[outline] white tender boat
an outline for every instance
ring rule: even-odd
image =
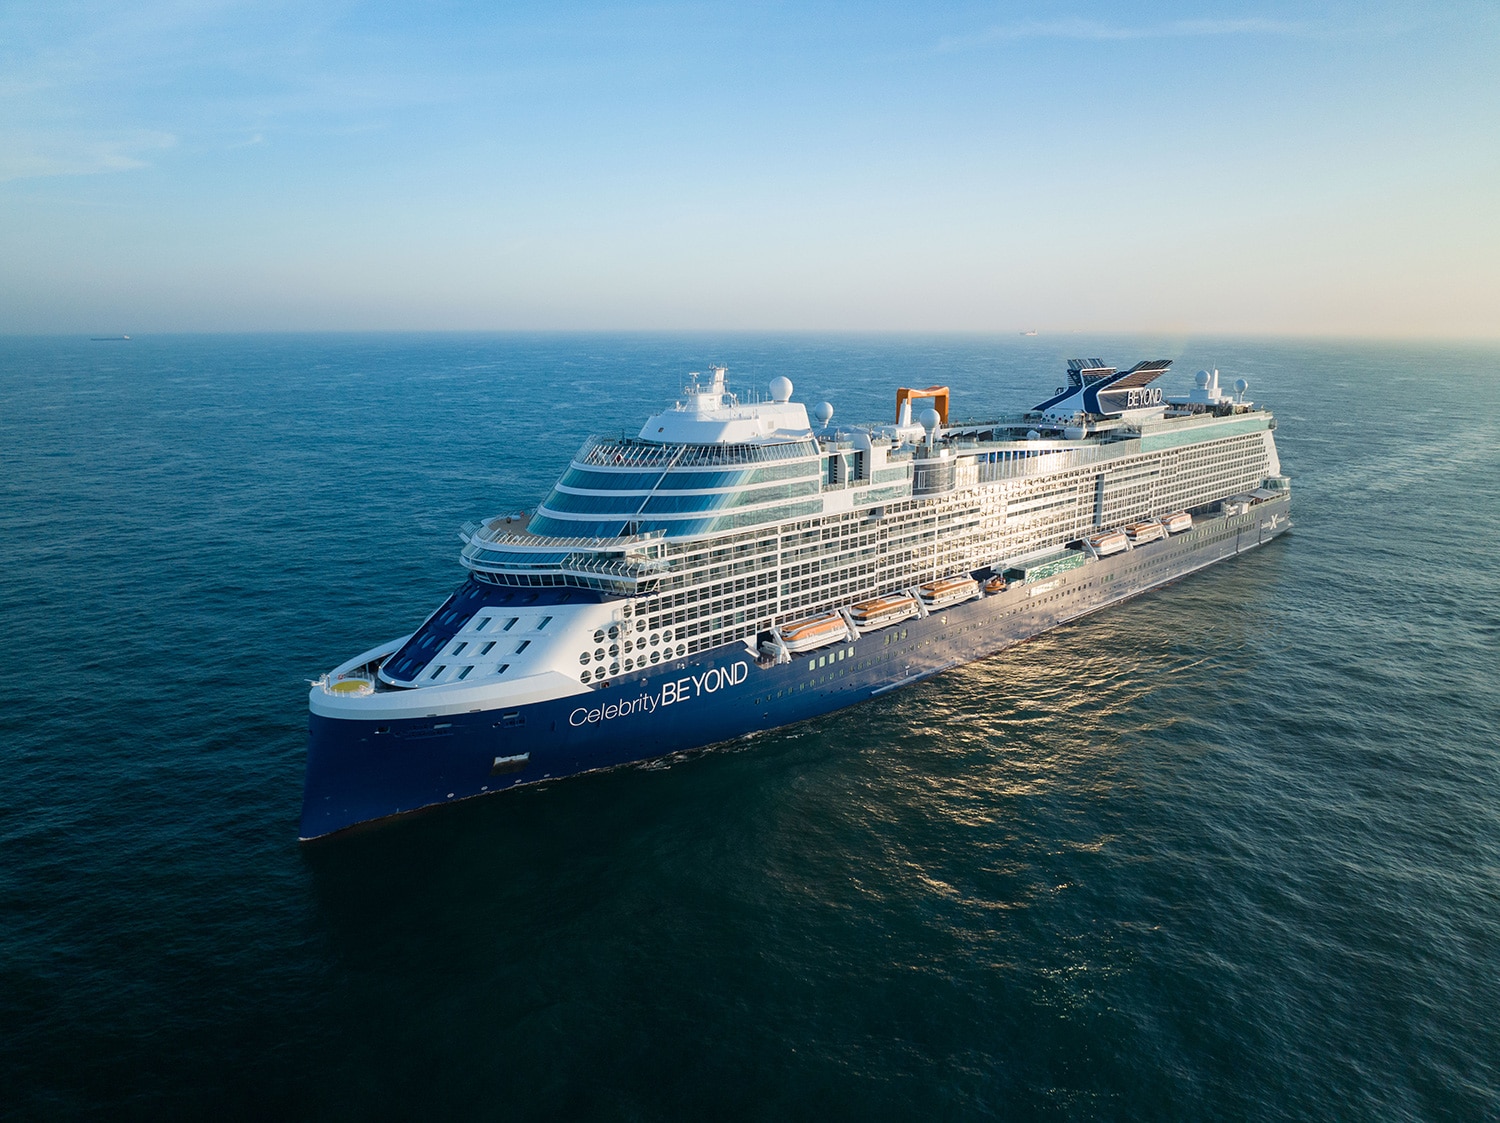
[[[1124,528],[1133,545],[1139,546],[1167,537],[1167,530],[1161,521],[1155,519],[1129,524]]]

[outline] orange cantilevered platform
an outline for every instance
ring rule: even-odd
[[[946,427],[948,423],[950,389],[945,386],[933,386],[924,389],[898,388],[896,392],[896,422],[900,422],[902,405],[909,400],[913,400],[930,398],[934,400],[934,407],[940,416],[939,426]]]

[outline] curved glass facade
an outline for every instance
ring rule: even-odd
[[[686,537],[808,514],[821,490],[820,462],[814,442],[792,442],[763,446],[668,446],[645,443],[592,441],[582,450],[535,513],[527,529],[534,535],[565,538],[611,538],[658,531],[669,537]],[[714,514],[773,503],[781,506],[732,514]],[[805,500],[794,506],[784,504],[789,499]],[[507,564],[476,558],[482,564]]]
[[[562,486],[590,490],[649,491],[656,487],[662,476],[662,472],[596,471],[570,467],[558,482]]]
[[[587,495],[554,490],[548,497],[543,506],[550,512],[589,514],[610,514],[635,515],[641,508],[647,496],[640,494],[608,495]]]
[[[670,539],[718,532],[750,526],[779,522],[786,519],[818,514],[822,509],[821,499],[814,498],[769,508],[728,513],[710,518],[685,518],[669,519],[644,517],[632,520],[588,521],[553,517],[543,512],[533,516],[528,528],[532,534],[555,537],[614,538],[630,534],[660,532]],[[482,564],[495,564],[487,558],[476,559]]]
[[[552,517],[540,512],[528,523],[528,531],[535,535],[566,538],[617,538],[624,533],[625,524],[623,520],[593,522]]]
[[[585,495],[555,489],[538,511],[539,515],[606,514],[626,516],[646,515],[699,514],[723,509],[751,506],[793,498],[813,496],[819,494],[820,484],[815,478],[804,481],[746,489],[691,493],[640,495]]]

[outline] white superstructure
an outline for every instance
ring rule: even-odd
[[[545,501],[535,511],[465,528],[462,561],[477,580],[527,590],[579,590],[577,601],[477,615],[435,653],[380,670],[383,683],[467,700],[471,697],[583,691],[635,669],[755,637],[781,625],[944,578],[994,568],[1100,531],[1210,504],[1280,477],[1270,414],[1224,397],[1200,374],[1198,390],[1179,403],[1137,393],[1113,416],[1062,395],[1024,416],[944,427],[931,409],[913,425],[908,400],[896,425],[815,429],[786,379],[776,379],[769,401],[744,404],[729,394],[723,367],[692,385],[677,406],[652,416],[635,439],[587,441]],[[1075,364],[1076,390],[1141,377],[1093,364]]]

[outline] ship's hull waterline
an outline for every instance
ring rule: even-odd
[[[1004,590],[866,633],[856,642],[821,648],[780,663],[753,655],[744,643],[727,645],[621,677],[606,688],[518,706],[403,720],[361,720],[312,714],[300,837],[306,841],[367,822],[577,774],[636,763],[784,726],[872,699],[978,658],[1261,545],[1291,527],[1287,495],[1226,514],[1199,518],[1190,530],[1029,583],[1017,581]]]

